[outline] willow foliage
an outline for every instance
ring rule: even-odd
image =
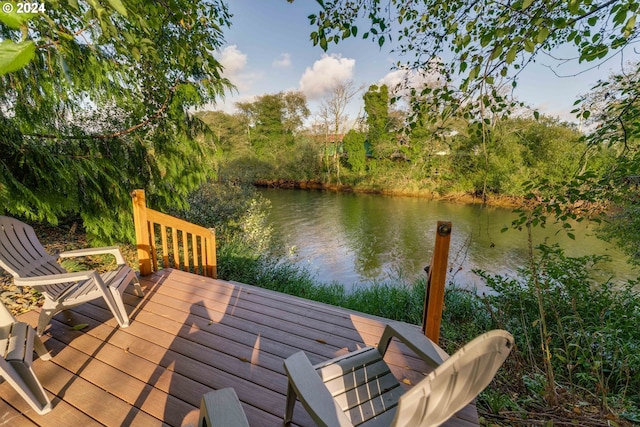
[[[105,240],[130,238],[132,232],[130,190],[144,187],[156,204],[162,206],[181,205],[186,194],[200,184],[210,172],[210,150],[204,138],[202,123],[188,114],[190,110],[214,100],[232,85],[221,76],[221,66],[214,55],[223,42],[223,28],[229,25],[230,15],[222,0],[168,0],[149,2],[145,0],[52,0],[45,3],[46,10],[31,15],[0,14],[0,162],[0,202],[5,213],[56,223],[63,216],[80,214],[88,231],[95,237]]]

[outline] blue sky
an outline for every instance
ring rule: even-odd
[[[312,115],[317,111],[319,102],[336,81],[350,79],[358,86],[389,82],[393,75],[391,69],[393,64],[401,58],[389,52],[389,47],[380,48],[369,40],[349,39],[329,48],[326,53],[310,42],[309,35],[312,29],[306,16],[319,10],[315,0],[296,0],[292,3],[282,0],[229,0],[229,8],[233,15],[231,28],[225,31],[226,44],[218,55],[225,68],[225,74],[237,87],[237,93],[228,96],[210,109],[222,109],[228,112],[233,112],[235,102],[251,100],[255,96],[289,90],[301,90],[307,97]],[[573,63],[560,66],[551,58],[540,56],[535,64],[530,64],[521,75],[515,97],[543,113],[569,121],[573,116],[569,113],[577,96],[587,92],[599,78],[606,78],[612,70],[620,67],[620,61],[615,59],[575,77],[558,78],[548,66],[554,66],[557,74],[571,76],[590,67]],[[362,96],[356,96],[349,106],[348,112],[352,121],[362,108]]]

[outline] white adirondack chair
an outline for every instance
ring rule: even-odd
[[[225,388],[209,392],[203,395],[201,402],[198,427],[250,427],[237,395],[233,388]]]
[[[0,352],[3,356],[0,360],[0,381],[6,380],[29,404],[37,413],[43,415],[51,410],[51,403],[32,369],[33,351],[35,350],[41,359],[49,360],[50,356],[44,345],[31,326],[25,323],[16,321],[4,304],[0,303]]]
[[[450,357],[417,329],[401,322],[387,325],[377,348],[370,346],[313,366],[303,352],[299,352],[286,359],[284,365],[289,381],[284,422],[291,423],[296,396],[318,426],[373,426],[420,427],[440,425],[473,400],[491,381],[513,346],[513,337],[506,331],[496,330],[480,335]],[[405,393],[383,358],[390,341],[395,336],[436,369]]]
[[[116,258],[117,268],[99,275],[95,270],[69,273],[57,262],[57,258],[47,253],[38,240],[32,227],[8,216],[0,216],[0,266],[12,275],[17,286],[29,286],[35,288],[45,296],[37,327],[37,333],[40,337],[53,316],[59,312],[98,298],[103,298],[119,324],[123,328],[129,326],[129,319],[122,300],[122,295],[127,286],[133,282],[135,291],[138,296],[143,296],[142,290],[134,271],[126,263],[118,247],[90,248],[59,253],[58,258],[65,258],[101,254],[111,254]]]

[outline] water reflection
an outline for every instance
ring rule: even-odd
[[[482,280],[471,271],[478,268],[496,274],[514,274],[527,260],[527,237],[524,231],[499,232],[504,227],[510,225],[515,216],[510,209],[506,209],[441,202],[424,199],[362,194],[348,194],[268,189],[260,192],[271,201],[272,208],[269,218],[282,254],[291,253],[295,262],[310,269],[321,282],[335,281],[347,285],[394,279],[400,276],[410,280],[424,273],[423,268],[430,262],[437,220],[445,220],[453,223],[449,260],[450,273],[448,277],[465,286],[483,288]],[[604,265],[605,273],[622,279],[637,276],[618,250],[595,237],[593,228],[586,224],[576,224],[576,241],[557,231],[559,227],[551,225],[544,229],[535,229],[534,243],[560,243],[568,255],[609,254],[613,259],[612,263]]]

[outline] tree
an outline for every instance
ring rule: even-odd
[[[606,197],[615,203],[615,208],[610,210],[605,218],[602,236],[617,243],[629,256],[633,263],[640,264],[640,223],[639,219],[640,206],[640,62],[629,64],[619,73],[615,73],[608,79],[597,83],[589,94],[583,97],[579,112],[585,118],[595,121],[599,125],[588,138],[591,147],[597,150],[608,150],[614,153],[615,161],[610,163],[603,174],[594,180],[591,190],[601,197]]]
[[[357,174],[365,173],[366,167],[366,152],[365,148],[366,136],[364,133],[356,131],[352,129],[344,137],[343,142],[346,153],[346,162],[351,170]]]
[[[246,121],[249,140],[257,155],[277,158],[279,151],[292,144],[295,136],[310,113],[306,103],[306,97],[301,92],[293,91],[259,96],[252,102],[240,102],[235,104]]]
[[[386,85],[371,85],[364,95],[364,108],[366,115],[366,121],[368,129],[367,138],[371,152],[376,157],[382,158],[388,157],[395,151],[396,147],[392,140],[390,130],[391,121],[389,111],[389,93]]]
[[[3,131],[0,141],[0,201],[7,213],[55,223],[64,216],[80,214],[89,234],[104,240],[132,238],[129,190],[136,187],[147,188],[152,202],[161,206],[182,205],[186,194],[200,184],[209,174],[211,148],[203,137],[204,126],[188,112],[213,100],[231,86],[221,75],[222,67],[213,54],[223,43],[222,28],[229,25],[230,14],[221,0],[173,0],[167,3],[138,0],[100,2],[92,0],[51,0],[43,4],[43,10],[36,14],[0,13],[0,120]]]
[[[343,81],[335,83],[326,97],[322,100],[320,108],[320,115],[322,122],[326,125],[325,142],[325,156],[328,156],[329,132],[333,133],[333,140],[334,148],[332,157],[333,165],[336,171],[336,178],[340,184],[340,153],[338,136],[346,132],[345,128],[348,117],[345,112],[348,105],[351,100],[362,88],[356,88],[352,80]],[[331,169],[327,163],[328,170]]]

